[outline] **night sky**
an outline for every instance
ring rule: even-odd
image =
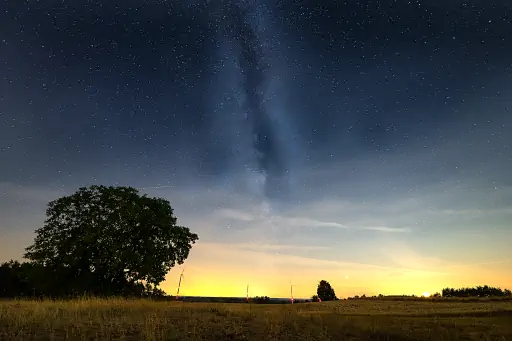
[[[512,115],[512,4],[508,1],[359,1],[181,0],[37,1],[3,0],[0,13],[0,260],[21,259],[23,248],[33,242],[34,230],[43,224],[46,202],[91,184],[133,186],[150,195],[170,199],[179,222],[200,235],[186,263],[182,295],[245,296],[247,282],[253,295],[288,296],[291,281],[298,298],[312,295],[320,279],[330,280],[338,295],[435,292],[447,286],[493,285],[507,287],[512,283]],[[173,295],[181,268],[174,268],[162,287]]]

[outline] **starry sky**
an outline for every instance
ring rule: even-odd
[[[149,195],[170,199],[179,221],[201,237],[186,261],[182,295],[243,296],[249,283],[250,295],[287,296],[292,282],[296,297],[310,297],[321,279],[329,280],[340,297],[358,294],[418,294],[438,291],[447,286],[493,285],[510,288],[512,281],[512,176],[512,57],[512,4],[508,1],[424,1],[384,0],[380,1],[158,0],[64,1],[4,0],[0,14],[0,260],[21,259],[24,247],[32,243],[35,229],[42,225],[47,202],[91,184],[130,185]],[[173,295],[181,268],[174,268],[162,287]]]

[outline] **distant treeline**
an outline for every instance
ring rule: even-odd
[[[442,296],[445,297],[508,297],[512,296],[512,292],[508,289],[503,289],[489,286],[485,285],[486,286],[479,286],[471,288],[462,288],[458,289],[450,288],[446,288],[442,290]]]
[[[470,288],[461,288],[457,289],[453,288],[446,288],[442,290],[442,293],[435,293],[427,297],[411,295],[397,295],[385,296],[381,294],[377,296],[368,296],[364,295],[351,297],[346,298],[349,300],[364,299],[394,300],[421,300],[430,299],[439,300],[452,298],[469,299],[477,300],[480,298],[488,298],[500,300],[505,299],[505,300],[512,299],[512,294],[511,290],[498,288],[486,285]]]
[[[92,273],[78,273],[72,269],[62,267],[58,268],[52,268],[31,262],[10,261],[0,264],[0,298],[72,298],[86,295],[100,297],[114,296],[135,297],[161,297],[165,295],[163,291],[157,288],[146,287],[142,283],[132,282],[121,276],[113,280],[108,276],[102,281],[102,277]]]

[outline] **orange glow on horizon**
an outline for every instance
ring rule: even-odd
[[[180,296],[251,297],[262,296],[290,298],[290,278],[293,283],[293,298],[310,298],[315,295],[318,283],[322,279],[329,281],[340,298],[358,295],[409,295],[424,296],[428,293],[440,292],[445,287],[463,287],[487,284],[507,288],[507,284],[512,283],[512,276],[503,271],[507,264],[495,269],[479,267],[474,267],[475,271],[468,272],[466,268],[454,268],[449,271],[440,271],[436,269],[406,270],[390,267],[378,267],[352,263],[339,263],[280,254],[276,255],[257,251],[244,250],[217,244],[197,243],[186,262],[187,274],[181,283]],[[179,282],[180,268],[173,268],[161,288],[170,294],[175,293]],[[250,292],[247,294],[247,283],[250,283]],[[486,283],[481,283],[481,278],[488,279]]]

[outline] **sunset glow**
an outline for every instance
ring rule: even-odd
[[[339,297],[362,295],[370,296],[382,294],[387,295],[413,295],[429,297],[431,292],[439,292],[446,286],[456,287],[478,285],[481,279],[480,275],[484,272],[489,282],[506,287],[512,280],[512,276],[503,272],[508,263],[495,264],[492,268],[482,265],[471,265],[473,275],[467,272],[465,267],[455,268],[452,262],[438,260],[429,268],[416,269],[412,268],[401,268],[390,264],[386,266],[338,261],[328,261],[306,257],[269,253],[245,244],[232,244],[227,247],[222,244],[206,243],[199,242],[187,262],[187,275],[182,283],[180,294],[186,296],[207,296],[246,297],[247,283],[250,282],[250,296],[290,297],[290,277],[294,284],[293,293],[295,298],[308,298],[315,294],[319,280],[324,279],[330,282]],[[171,271],[162,287],[169,292],[174,292],[179,279],[180,269],[176,268]],[[422,261],[421,255],[416,255],[418,263]],[[422,290],[428,282],[429,291]],[[307,272],[307,276],[300,275]],[[336,250],[331,251],[336,254]]]

